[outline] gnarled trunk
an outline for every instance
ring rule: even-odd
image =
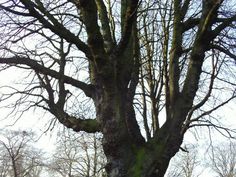
[[[133,134],[135,134],[129,124],[129,118],[127,119],[128,116],[133,116],[130,113],[130,109],[134,110],[128,102],[126,98],[125,92],[121,91],[117,88],[112,87],[114,88],[109,90],[110,89],[103,90],[103,95],[96,103],[97,107],[97,116],[101,122],[102,126],[103,138],[103,144],[104,152],[107,158],[107,163],[106,170],[110,177],[123,177],[128,176],[128,173],[133,164],[136,157],[135,153],[136,149],[144,143],[144,140],[139,137],[134,138]],[[137,128],[137,122],[135,122]]]
[[[144,139],[141,135],[138,124],[135,118],[135,114],[132,102],[129,98],[125,89],[121,85],[117,86],[116,85],[107,83],[109,87],[101,89],[98,96],[95,101],[97,112],[97,116],[102,126],[103,140],[103,147],[107,160],[106,170],[109,177],[163,177],[167,169],[170,160],[178,150],[183,140],[183,135],[179,134],[181,127],[174,127],[171,121],[167,121],[159,131],[158,136],[147,142]]]

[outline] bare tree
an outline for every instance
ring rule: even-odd
[[[7,130],[5,131],[2,130],[1,135],[0,145],[1,153],[0,157],[1,161],[1,176],[8,177],[12,176],[13,177],[31,177],[29,176],[39,177],[39,175],[42,169],[41,152],[38,150],[32,147],[31,143],[33,142],[33,136],[34,136],[32,132]]]
[[[51,171],[51,175],[56,174],[56,176],[60,175],[63,177],[73,177],[77,176],[92,177],[105,177],[104,169],[106,160],[102,150],[101,141],[101,135],[96,134],[92,135],[84,134],[85,133],[76,134],[70,131],[65,130],[58,133],[58,138],[56,145],[56,150],[52,155],[52,159],[48,166],[49,170]]]
[[[103,136],[103,149],[107,159],[106,171],[109,177],[163,177],[171,159],[180,149],[186,131],[193,127],[203,126],[212,127],[223,133],[227,133],[232,137],[230,130],[218,123],[218,118],[213,114],[216,110],[224,106],[236,97],[235,90],[235,39],[236,3],[232,0],[166,0],[162,1],[138,0],[123,0],[119,1],[101,0],[3,0],[0,4],[0,18],[1,54],[0,61],[3,71],[13,68],[23,71],[18,78],[21,85],[10,85],[2,88],[1,102],[2,106],[13,108],[11,114],[18,116],[32,108],[40,108],[51,114],[60,123],[76,132],[84,131],[88,133],[102,132]],[[144,125],[146,138],[145,139],[139,127]]]
[[[212,147],[212,151],[209,156],[210,158],[210,163],[209,165],[212,170],[220,177],[236,177],[236,144],[231,142],[232,143],[228,143],[222,143],[216,146]]]
[[[185,149],[184,149],[176,154],[176,156],[172,159],[169,167],[167,171],[166,177],[199,177],[201,173],[201,171],[199,171],[200,163],[200,157],[198,157],[198,148],[194,146],[187,147],[189,148]]]
[[[0,159],[0,165],[1,163],[0,170],[0,177],[4,177],[8,176],[10,170],[10,166],[9,159],[5,156],[1,156]],[[4,154],[4,150],[2,148],[0,151],[1,154]]]

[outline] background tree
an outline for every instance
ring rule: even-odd
[[[1,54],[0,61],[3,70],[10,69],[14,67],[23,71],[21,86],[13,85],[3,88],[2,103],[13,108],[12,115],[27,111],[32,108],[41,108],[52,114],[55,119],[65,126],[77,132],[84,131],[90,133],[101,132],[103,136],[102,146],[107,159],[106,171],[109,177],[154,177],[163,177],[169,164],[170,159],[179,151],[185,133],[190,127],[203,126],[213,127],[222,132],[232,134],[229,130],[218,124],[214,111],[223,106],[235,98],[235,24],[236,18],[235,9],[236,3],[232,0],[204,0],[200,1],[190,0],[167,0],[159,2],[144,0],[123,0],[119,1],[101,0],[64,0],[60,1],[44,0],[5,0],[0,3],[1,12]],[[146,138],[144,138],[140,130],[142,124],[145,128]],[[142,120],[139,119],[138,112],[139,110]],[[224,97],[219,95],[224,92]]]
[[[12,176],[13,177],[31,177],[29,176],[39,177],[39,176],[42,171],[42,157],[41,159],[42,153],[37,149],[32,147],[32,144],[34,135],[32,132],[20,131],[11,131],[7,130],[1,132],[0,148],[1,152],[0,158],[1,160],[1,176],[8,177]]]
[[[58,133],[58,139],[56,143],[56,149],[54,153],[53,151],[51,162],[49,162],[48,169],[51,171],[50,176],[54,174],[56,176],[60,175],[63,177],[72,177],[76,176],[93,177],[106,177],[104,170],[106,160],[102,150],[101,143],[101,137],[97,134],[89,135],[82,133],[76,134],[67,130],[65,130]]]
[[[211,169],[220,177],[235,177],[236,175],[236,147],[235,143],[231,142],[232,143],[222,143],[216,146],[212,147],[212,151],[209,156],[210,158],[210,162],[209,164]]]
[[[0,159],[0,165],[1,163],[0,172],[0,177],[4,177],[7,176],[10,170],[9,159],[8,159],[4,156],[3,155]],[[0,150],[1,154],[5,154],[4,153],[3,149]]]
[[[199,177],[201,174],[200,165],[201,159],[199,156],[196,146],[190,146],[188,144],[188,148],[178,152],[174,158],[172,159],[169,167],[167,171],[166,177]]]

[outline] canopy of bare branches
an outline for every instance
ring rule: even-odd
[[[18,116],[30,109],[41,110],[52,114],[51,126],[56,121],[77,132],[84,131],[90,133],[101,132],[103,136],[103,147],[107,160],[106,171],[110,177],[134,177],[141,176],[150,177],[154,176],[160,177],[164,175],[170,160],[180,148],[186,131],[191,128],[201,126],[212,127],[228,136],[233,136],[233,131],[219,123],[219,119],[214,113],[236,97],[236,70],[235,66],[236,58],[236,31],[236,4],[234,0],[166,0],[162,1],[140,0],[93,0],[89,1],[81,0],[2,0],[0,4],[0,57],[1,71],[13,69],[21,74],[16,75],[18,83],[1,87],[1,103],[3,107],[12,108],[10,114]]]

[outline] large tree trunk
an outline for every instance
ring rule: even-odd
[[[109,177],[163,177],[168,166],[170,160],[178,150],[183,140],[183,135],[179,134],[181,127],[174,127],[173,121],[167,121],[159,131],[158,136],[147,142],[144,139],[141,135],[137,122],[136,122],[134,110],[132,102],[127,95],[127,90],[120,84],[111,84],[109,80],[101,89],[95,102],[97,112],[97,116],[101,123],[103,136],[103,146],[105,154],[107,158],[107,163],[106,170]]]
[[[102,125],[103,125],[102,129],[103,135],[103,146],[105,154],[107,158],[107,164],[106,168],[107,172],[110,177],[123,177],[128,176],[128,172],[132,166],[134,162],[135,158],[135,150],[138,144],[142,145],[145,142],[142,140],[138,143],[136,138],[132,139],[132,133],[129,129],[126,123],[126,118],[129,114],[127,110],[129,108],[124,105],[128,105],[124,95],[125,92],[120,91],[117,87],[110,90],[105,90],[102,97],[98,100],[97,109],[97,115],[100,120]]]
[[[134,144],[129,142],[128,138],[122,142],[111,139],[111,135],[108,136],[104,135],[104,145],[103,143],[105,153],[108,159],[108,164],[106,169],[109,177],[163,177],[168,167],[170,159],[175,155],[179,148],[182,142],[182,138],[178,138],[178,141],[173,139],[177,137],[167,137],[162,140],[156,142],[155,140],[146,144],[142,146],[138,147]],[[122,130],[118,131],[122,134]]]

